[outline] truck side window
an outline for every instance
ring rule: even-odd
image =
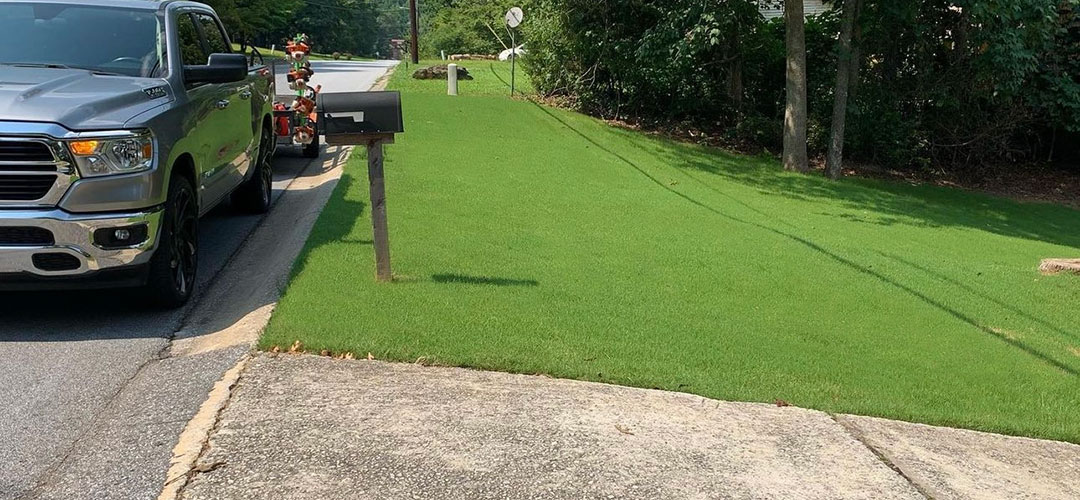
[[[190,15],[185,13],[178,16],[178,29],[181,57],[184,65],[203,65],[207,64],[208,55],[204,54],[196,27]]]
[[[231,52],[225,36],[217,22],[212,16],[204,14],[195,14],[198,21],[201,26],[210,54],[215,53],[227,53]]]

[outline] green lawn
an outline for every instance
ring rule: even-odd
[[[434,363],[557,376],[689,392],[720,399],[771,402],[779,398],[798,406],[1080,442],[1080,277],[1042,277],[1035,271],[1041,257],[1080,257],[1080,212],[1052,205],[1026,204],[949,189],[853,179],[838,182],[783,172],[773,158],[740,156],[615,129],[588,117],[505,97],[506,65],[466,61],[477,81],[462,83],[462,97],[445,97],[445,82],[414,82],[399,71],[390,85],[403,91],[407,132],[387,149],[387,182],[395,284],[374,284],[365,162],[356,155],[317,224],[261,344],[262,348],[302,341],[305,348],[412,362],[421,357]]]
[[[445,95],[447,88],[446,80],[434,81],[418,80],[408,77],[417,69],[437,65],[454,63],[468,70],[474,80],[459,80],[459,96],[475,97],[480,96],[496,97],[501,96],[510,97],[511,65],[505,62],[421,60],[419,65],[401,65],[395,73],[391,86],[407,95],[422,94]],[[520,65],[516,68],[515,89],[526,94],[533,94],[533,87]]]

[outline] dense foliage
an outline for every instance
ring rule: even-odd
[[[515,6],[529,6],[530,0],[429,0],[423,4],[421,24],[423,35],[420,42],[421,54],[430,57],[439,56],[444,52],[448,54],[495,54],[509,47],[511,43],[510,38],[505,26],[504,17],[509,8]]]
[[[318,51],[324,53],[340,52],[372,57],[389,55],[391,39],[409,39],[408,0],[204,0],[217,11],[236,42],[246,42],[262,46],[279,45],[298,32],[309,33]],[[423,56],[428,57],[457,53],[494,54],[510,46],[510,40],[503,23],[503,16],[508,8],[515,5],[528,5],[531,0],[418,0],[420,49]]]
[[[224,24],[234,42],[251,41],[266,33],[278,30],[289,24],[299,7],[303,4],[302,0],[204,0],[204,2],[213,7]]]
[[[339,52],[371,57],[389,54],[389,39],[406,38],[408,31],[407,0],[204,0],[218,12],[235,43],[245,42],[266,47],[273,45],[280,46],[299,31],[310,35],[318,52],[325,53]]]
[[[892,2],[866,0],[855,34],[861,70],[853,84],[846,150],[851,157],[892,166],[968,166],[1005,161],[1026,161],[1069,153],[1080,127],[1080,0],[927,0]],[[526,26],[531,52],[526,64],[540,92],[564,98],[588,112],[609,117],[685,122],[704,129],[724,132],[731,139],[776,150],[779,144],[784,91],[784,26],[781,19],[764,20],[754,0],[703,2],[698,0],[537,0]],[[839,13],[831,12],[806,20],[809,95],[809,140],[811,151],[824,152],[832,108]]]

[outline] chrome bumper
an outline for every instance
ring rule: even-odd
[[[99,271],[143,264],[148,262],[156,245],[162,216],[161,210],[126,213],[92,214],[73,214],[57,209],[26,209],[22,210],[0,210],[0,227],[35,227],[49,230],[53,235],[55,243],[47,246],[11,245],[0,242],[0,274],[26,273],[46,277],[78,277]],[[94,243],[94,232],[99,229],[136,225],[143,223],[148,224],[147,240],[134,246],[108,250],[101,248]],[[78,268],[60,271],[48,271],[40,269],[33,263],[33,256],[40,253],[63,253],[75,257],[80,263]]]

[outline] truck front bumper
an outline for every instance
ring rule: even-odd
[[[59,209],[34,209],[8,210],[0,210],[0,289],[40,288],[33,284],[44,284],[46,288],[62,288],[65,282],[82,282],[94,277],[122,274],[115,271],[128,271],[146,267],[158,240],[163,211],[159,209],[134,212],[98,214],[72,214]],[[129,241],[117,240],[114,236],[117,230],[125,230],[129,236]],[[139,277],[127,272],[124,277],[129,281]]]

